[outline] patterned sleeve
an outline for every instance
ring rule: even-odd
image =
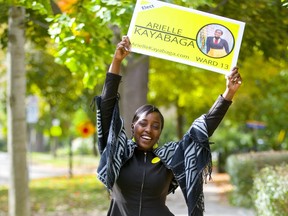
[[[221,122],[229,108],[232,102],[230,101],[225,100],[222,96],[219,96],[218,98],[210,109],[208,113],[206,115],[206,120],[207,124],[208,134],[209,137],[213,135],[214,132],[217,128]]]
[[[194,121],[188,131],[179,142],[171,142],[166,144],[158,149],[155,150],[156,155],[161,158],[163,162],[168,168],[172,169],[174,175],[182,191],[188,207],[189,215],[203,215],[204,207],[203,183],[207,176],[210,176],[212,171],[211,160],[211,155],[208,137],[206,119],[206,115],[202,115]]]
[[[102,92],[101,96],[99,97],[97,102],[98,112],[98,118],[100,122],[101,120],[102,143],[104,146],[99,147],[99,151],[102,152],[103,148],[105,148],[106,143],[109,135],[109,130],[112,118],[114,108],[116,103],[118,99],[118,90],[119,84],[121,80],[121,76],[111,73],[107,73],[105,83]],[[99,129],[98,132],[99,134]]]

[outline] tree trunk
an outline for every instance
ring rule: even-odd
[[[25,9],[21,7],[11,7],[9,11],[8,32],[9,30],[8,41],[8,49],[7,58],[8,62],[7,77],[7,119],[8,135],[7,139],[10,164],[9,207],[9,216],[30,216],[29,197],[29,189],[28,185],[29,181],[28,177],[27,160],[26,155],[27,151],[26,138],[27,130],[26,121],[25,98],[26,88],[25,65],[25,53],[24,49],[25,37]]]
[[[124,119],[124,124],[128,138],[132,135],[131,132],[131,127],[132,119],[137,108],[147,103],[148,81],[149,57],[144,55],[139,56],[131,53],[128,58],[128,62],[127,67],[122,69],[123,75],[122,82],[120,86],[121,97],[120,102],[120,107],[122,115]]]

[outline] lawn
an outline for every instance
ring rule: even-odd
[[[42,165],[47,165],[57,167],[67,167],[69,163],[69,157],[67,153],[57,154],[57,157],[52,156],[51,154],[39,153],[34,152],[28,154],[27,158],[30,163],[37,165],[41,164]],[[72,157],[72,161],[73,167],[78,168],[96,167],[98,163],[99,160],[100,159],[92,155],[75,155]]]
[[[33,180],[30,183],[30,200],[31,210],[33,214],[41,212],[43,216],[46,215],[42,213],[55,212],[66,212],[68,216],[70,211],[81,210],[85,210],[85,212],[92,211],[96,209],[103,211],[107,209],[109,204],[109,196],[104,186],[96,179],[95,175],[83,175],[81,176],[75,176],[72,178],[63,177],[49,178]],[[8,191],[7,187],[1,186],[0,189],[0,216],[8,214]]]
[[[75,175],[71,178],[64,176],[50,178],[36,179],[31,180],[29,185],[30,191],[30,202],[32,215],[85,215],[83,213],[96,210],[105,211],[107,210],[109,203],[109,195],[103,184],[96,178],[96,174],[86,174],[84,175]],[[50,166],[57,168],[62,167],[66,167],[68,162],[68,157],[62,156],[55,158],[48,154],[39,154],[34,153],[28,156],[30,163],[39,165]],[[95,169],[99,159],[94,156],[75,156],[73,158],[73,165],[74,169],[86,169],[91,167]],[[4,216],[8,215],[8,188],[5,186],[0,186],[0,215]],[[69,214],[76,211],[82,212],[79,214]],[[57,214],[53,214],[53,212],[57,212]],[[62,211],[62,214],[58,213]]]

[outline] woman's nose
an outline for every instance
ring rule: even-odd
[[[145,131],[148,132],[152,131],[151,130],[151,125],[150,127],[149,125],[145,127]]]

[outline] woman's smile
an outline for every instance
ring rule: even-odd
[[[134,125],[133,132],[134,137],[137,144],[139,148],[146,151],[146,150],[150,150],[152,149],[154,144],[158,141],[162,130],[161,127],[161,119],[159,113],[155,112],[154,112],[147,114],[143,114]]]

